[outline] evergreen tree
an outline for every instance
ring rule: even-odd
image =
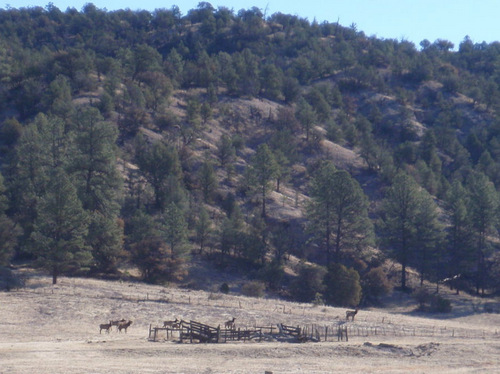
[[[49,176],[55,169],[66,170],[73,151],[71,133],[67,133],[64,123],[60,119],[39,114],[26,128],[19,139],[12,162],[12,171],[9,177],[9,187],[13,211],[24,231],[25,237],[22,242],[28,239],[32,232],[34,223],[37,217],[39,199],[46,194],[49,187]]]
[[[318,171],[312,181],[310,189],[311,201],[307,208],[307,215],[310,222],[310,230],[321,243],[325,250],[328,265],[332,261],[338,263],[341,259],[341,252],[346,251],[360,250],[371,244],[373,233],[373,227],[367,213],[368,201],[359,184],[347,172],[338,170],[330,163],[325,163]]]
[[[127,223],[126,228],[127,238],[128,245],[130,249],[132,263],[138,267],[144,280],[148,282],[153,282],[163,279],[167,277],[167,250],[165,242],[162,239],[156,223],[153,217],[138,210]]]
[[[222,135],[217,144],[217,155],[219,159],[221,167],[226,170],[229,179],[230,171],[232,168],[232,163],[236,157],[236,152],[235,148],[231,139],[228,135]]]
[[[183,213],[174,203],[170,203],[167,207],[164,214],[162,216],[161,234],[168,246],[171,259],[173,260],[182,259],[186,253],[187,235],[188,234],[187,225]]]
[[[443,279],[444,273],[439,267],[444,254],[442,250],[444,235],[443,231],[444,227],[438,220],[438,213],[437,206],[431,196],[424,190],[418,190],[418,210],[415,219],[415,236],[413,246],[415,249],[415,253],[417,268],[420,273],[420,283],[422,287],[426,276],[435,280]]]
[[[469,193],[468,208],[472,225],[472,231],[475,243],[476,257],[476,272],[475,276],[476,286],[476,292],[484,294],[487,278],[486,260],[491,251],[491,244],[488,239],[488,236],[493,233],[498,224],[497,211],[499,204],[498,195],[491,181],[483,173],[474,173],[468,178],[467,185],[467,189]]]
[[[122,246],[122,228],[119,224],[118,218],[119,210],[119,200],[121,196],[122,180],[117,167],[117,151],[115,143],[117,138],[117,128],[110,123],[104,121],[97,109],[88,107],[80,110],[75,121],[77,130],[75,138],[76,154],[72,161],[71,167],[78,189],[78,193],[84,209],[89,213],[90,221],[87,242],[91,246],[96,268],[105,271],[110,271],[114,270],[117,258]]]
[[[0,174],[0,266],[4,266],[8,265],[14,253],[14,249],[17,244],[17,240],[22,232],[21,228],[6,215],[6,211],[8,207],[8,200],[6,194],[6,189],[3,180],[2,174]]]
[[[418,186],[411,177],[400,171],[396,176],[392,185],[387,192],[383,205],[382,211],[383,217],[382,228],[384,244],[389,248],[393,256],[402,265],[401,276],[401,286],[403,290],[407,290],[407,266],[409,265],[413,255],[412,251],[413,249],[412,245],[416,235],[415,221],[419,210]]]
[[[154,191],[155,206],[159,211],[164,211],[170,202],[178,203],[183,200],[183,189],[181,183],[181,169],[177,151],[172,147],[161,141],[157,141],[149,146],[141,135],[136,140],[135,158],[143,176],[147,179]]]
[[[471,272],[474,257],[473,249],[472,230],[468,209],[469,204],[468,199],[467,192],[460,182],[455,180],[446,196],[446,202],[450,217],[450,226],[447,233],[448,253],[449,260],[447,264],[448,277],[457,280],[450,285],[456,288],[457,294],[460,289],[458,279],[465,276]]]
[[[34,230],[31,236],[31,247],[40,265],[51,273],[54,285],[56,284],[58,276],[68,271],[75,271],[89,265],[92,257],[89,248],[85,246],[85,238],[88,232],[88,218],[77,196],[76,190],[66,173],[60,168],[56,168],[50,174],[50,179],[46,193],[41,198],[37,208],[37,217],[35,221]]]
[[[235,256],[237,252],[241,254],[242,242],[241,238],[246,235],[245,230],[244,223],[241,211],[238,205],[235,205],[230,215],[226,218],[222,222],[219,234],[219,238],[220,246],[222,254],[231,255],[231,250]]]
[[[266,217],[266,198],[270,182],[278,175],[278,166],[274,157],[267,144],[261,144],[258,148],[251,162],[251,172],[255,178],[261,194],[262,202],[262,217]]]
[[[195,225],[196,237],[198,244],[199,242],[200,248],[199,253],[201,254],[203,251],[213,232],[212,222],[211,221],[208,212],[202,207],[200,207]]]
[[[306,134],[306,141],[309,141],[309,136],[312,129],[317,119],[314,111],[310,104],[303,98],[298,100],[296,112],[296,117],[302,126]]]
[[[211,162],[207,160],[203,162],[199,170],[198,175],[199,183],[202,190],[204,202],[206,203],[210,201],[215,190],[217,185],[217,180],[215,172]]]

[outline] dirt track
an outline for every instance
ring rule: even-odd
[[[469,372],[500,373],[500,337],[496,329],[500,328],[499,314],[473,314],[457,306],[455,314],[442,319],[433,319],[411,316],[396,310],[377,310],[361,311],[350,327],[363,331],[363,326],[378,327],[379,335],[351,336],[349,342],[287,343],[273,341],[217,344],[181,344],[175,341],[152,342],[147,340],[149,324],[158,325],[164,320],[176,316],[186,320],[193,319],[216,325],[234,316],[239,326],[268,325],[281,322],[293,325],[314,323],[320,325],[332,323],[342,318],[345,309],[321,307],[270,300],[252,299],[143,285],[134,283],[108,282],[84,279],[62,278],[58,285],[52,286],[48,277],[36,276],[28,280],[25,289],[8,293],[0,293],[0,373],[245,373],[263,373],[267,370],[276,373],[328,373],[332,372],[369,373],[464,373]],[[112,319],[128,318],[134,321],[127,334],[115,332],[99,334],[98,325]]]

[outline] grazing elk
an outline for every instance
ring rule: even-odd
[[[350,310],[346,311],[346,319],[348,322],[349,318],[350,317],[351,317],[351,321],[355,321],[354,320],[355,315],[358,313],[358,308],[357,308],[353,311],[354,310]]]
[[[180,322],[176,317],[174,321],[164,321],[163,323],[163,327],[165,328],[169,327],[174,328],[179,328]]]
[[[127,332],[128,327],[132,324],[133,321],[128,320],[130,321],[126,322],[120,322],[118,325],[118,329],[121,334],[121,330],[124,329],[126,334]]]
[[[109,333],[112,326],[111,320],[110,323],[105,324],[101,324],[99,325],[100,329],[100,333],[101,335],[103,329],[104,331],[105,329],[106,333]]]
[[[235,317],[233,317],[232,320],[226,321],[225,324],[225,328],[228,329],[234,329],[235,321]]]

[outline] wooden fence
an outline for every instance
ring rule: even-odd
[[[262,328],[246,329],[223,329],[219,326],[215,327],[192,320],[188,322],[182,320],[177,327],[153,327],[150,324],[149,333],[149,339],[155,341],[159,339],[160,332],[165,331],[167,341],[171,336],[172,338],[174,332],[178,332],[180,341],[183,342],[189,341],[191,343],[195,342],[206,343],[220,343],[230,341],[244,341],[258,338],[260,340],[262,337]]]
[[[265,337],[277,338],[282,337],[288,337],[300,342],[313,341],[317,342],[324,341],[346,341],[350,338],[356,337],[397,336],[477,338],[484,338],[488,335],[493,335],[500,338],[500,334],[477,330],[423,326],[396,325],[391,323],[372,325],[361,322],[340,322],[328,325],[320,325],[314,324],[298,326],[291,326],[280,323],[274,326],[261,326],[252,328],[224,329],[219,326],[215,327],[195,321],[181,321],[178,328],[166,327],[149,327],[149,339],[155,341],[159,340],[161,333],[165,332],[165,339],[171,339],[176,332],[181,342],[192,342],[221,343],[229,341],[239,341],[256,340],[260,341]]]

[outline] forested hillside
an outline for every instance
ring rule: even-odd
[[[247,280],[241,292],[258,295],[266,289],[300,301],[347,305],[374,302],[393,287],[410,290],[409,274],[418,275],[421,284],[449,279],[455,289],[487,295],[499,293],[500,155],[500,43],[475,43],[466,36],[458,47],[445,40],[422,41],[419,46],[404,40],[378,39],[336,23],[318,23],[281,13],[265,16],[257,7],[236,12],[204,2],[183,16],[177,7],[147,11],[105,11],[88,3],[81,11],[53,6],[0,10],[0,265],[25,262],[48,270],[56,284],[59,275],[84,274],[91,276],[121,277],[129,266],[138,269],[142,280],[154,283],[186,281],[193,287],[207,287],[194,281],[193,274],[206,267]]]

